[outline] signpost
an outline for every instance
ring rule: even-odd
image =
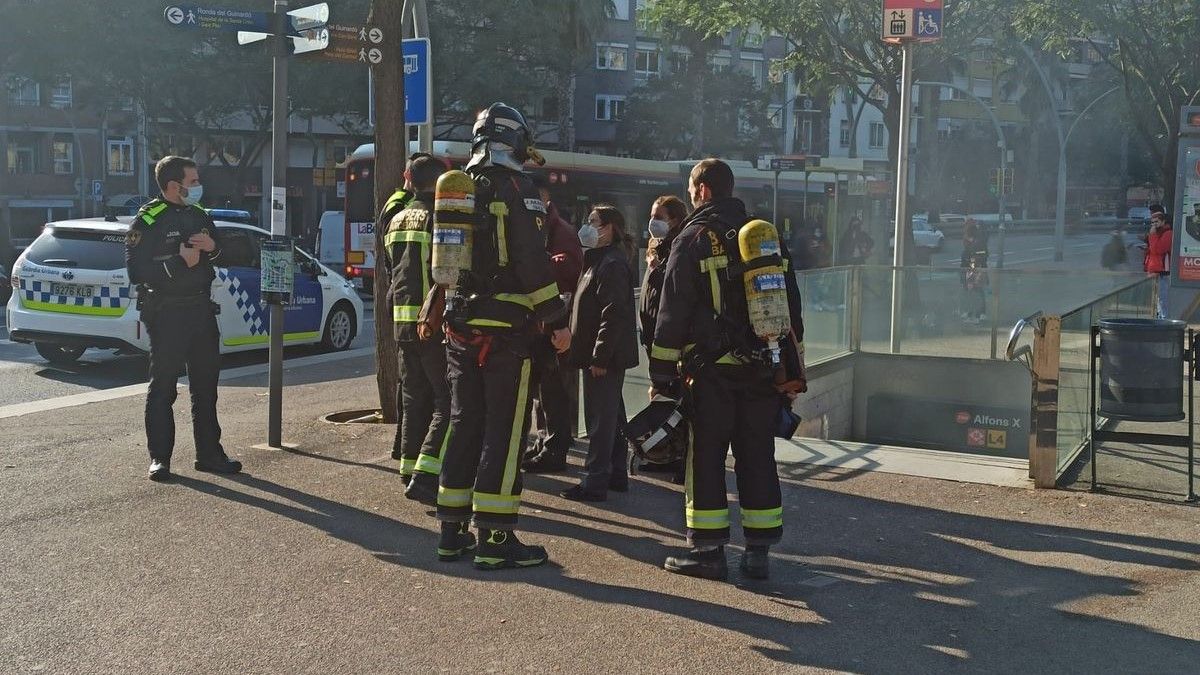
[[[778,199],[780,184],[780,174],[785,171],[792,172],[806,172],[807,156],[775,156],[770,159],[769,164],[770,170],[774,172],[774,186],[772,200],[772,222],[779,228]]]
[[[900,118],[898,132],[898,157],[894,228],[894,249],[892,285],[890,339],[890,353],[899,352],[903,293],[903,275],[899,272],[907,257],[907,239],[904,229],[911,226],[907,211],[908,173],[910,149],[913,78],[913,52],[916,42],[938,41],[943,37],[942,0],[882,0],[882,38],[884,42],[901,45],[902,51],[902,71],[900,87]]]

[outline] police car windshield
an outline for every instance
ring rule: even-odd
[[[124,251],[124,234],[117,232],[107,232],[50,228],[35,240],[28,250],[26,258],[29,262],[40,265],[100,270],[113,270],[125,268]]]

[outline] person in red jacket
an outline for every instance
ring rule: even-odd
[[[576,381],[575,370],[562,363],[548,338],[539,338],[534,344],[532,356],[533,366],[531,389],[533,396],[536,440],[527,455],[522,468],[532,473],[546,473],[560,471],[566,469],[566,457],[573,444],[572,404],[577,398],[573,393]],[[577,231],[561,217],[556,207],[550,200],[548,184],[543,176],[535,176],[533,180],[546,209],[546,215],[543,232],[546,238],[546,250],[551,260],[552,271],[561,296],[568,296],[575,291],[583,266],[583,253]]]
[[[1152,275],[1157,275],[1158,281],[1157,318],[1162,319],[1168,318],[1168,301],[1170,273],[1171,250],[1173,235],[1171,215],[1163,212],[1152,213],[1150,230],[1147,239],[1147,246],[1144,264],[1145,271]]]

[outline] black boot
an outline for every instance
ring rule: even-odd
[[[219,456],[203,459],[197,458],[194,464],[195,471],[226,474],[234,474],[239,473],[242,469],[242,465],[239,461],[230,459],[223,454]]]
[[[405,490],[405,497],[427,506],[436,506],[438,489],[438,475],[418,471],[412,475]]]
[[[496,570],[506,568],[529,567],[540,565],[546,562],[548,558],[545,548],[538,546],[529,546],[522,544],[511,530],[480,528],[480,541],[474,560],[474,567],[483,570]]]
[[[752,579],[767,579],[769,575],[769,558],[767,545],[747,545],[745,550],[740,559],[739,569],[745,577]]]
[[[566,452],[561,452],[550,449],[546,449],[536,456],[525,461],[521,467],[528,473],[550,473],[559,472],[565,470],[567,466],[566,457]]]
[[[470,531],[468,522],[441,522],[441,533],[437,551],[439,561],[454,561],[459,559],[463,554],[476,548],[476,539]]]
[[[714,549],[701,551],[695,548],[680,556],[672,556],[667,558],[664,564],[664,569],[673,573],[713,580],[726,580],[728,573],[728,568],[723,546],[719,546]]]

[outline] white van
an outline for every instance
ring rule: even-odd
[[[345,216],[343,211],[325,211],[320,218],[315,248],[318,254],[318,260],[323,264],[341,273],[345,264]]]

